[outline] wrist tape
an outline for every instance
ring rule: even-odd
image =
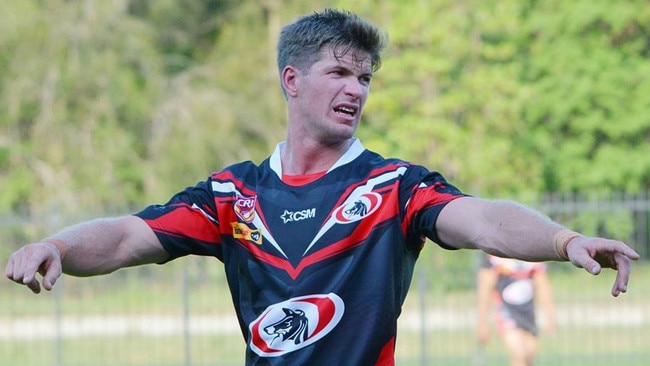
[[[567,252],[567,246],[570,241],[575,238],[582,235],[574,231],[567,229],[562,229],[555,233],[553,239],[553,243],[554,249],[559,258],[567,262],[569,259]]]

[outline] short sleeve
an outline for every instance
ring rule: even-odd
[[[221,259],[221,238],[220,231],[213,194],[209,188],[210,184],[209,180],[186,189],[176,194],[165,205],[152,205],[135,214],[146,222],[154,231],[164,248],[170,255],[170,260],[190,254],[215,256]]]
[[[466,195],[453,185],[447,182],[445,178],[438,172],[427,172],[411,187],[410,196],[406,207],[405,226],[407,233],[407,237],[415,238],[422,242],[424,238],[428,238],[444,248],[449,249],[453,249],[453,247],[443,244],[439,238],[435,229],[437,219],[440,213],[447,203]]]

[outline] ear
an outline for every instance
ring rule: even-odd
[[[299,76],[299,71],[295,67],[291,66],[286,66],[283,70],[281,76],[281,80],[282,86],[287,96],[295,96],[297,92],[297,79]]]

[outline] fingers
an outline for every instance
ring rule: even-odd
[[[32,292],[36,294],[40,293],[42,287],[47,290],[51,290],[56,280],[62,273],[60,259],[57,252],[47,245],[39,244],[32,244],[24,247],[11,255],[7,264],[5,273],[7,278],[17,283],[22,284],[29,288]],[[39,272],[43,275],[43,287],[39,282],[35,275]]]
[[[593,275],[597,275],[601,272],[602,268],[602,267],[599,263],[588,256],[586,256],[586,257],[583,262],[584,262],[581,266],[591,274]]]
[[[41,287],[37,279],[35,278],[31,279],[33,280],[26,282],[22,282],[30,289],[31,289],[34,294],[39,294],[41,291]]]
[[[623,254],[619,253],[615,253],[614,258],[616,265],[617,273],[615,281],[611,291],[612,295],[616,297],[621,293],[625,293],[627,290],[627,286],[631,272],[631,262],[629,257]]]
[[[626,246],[624,245],[621,251],[622,254],[626,257],[632,260],[636,260],[640,258],[640,256],[635,250],[628,246]]]
[[[592,257],[583,247],[578,250],[573,250],[569,255],[572,265],[573,263],[576,267],[583,268],[588,272],[593,275],[598,275],[602,268],[601,264]],[[575,245],[572,249],[578,249]]]
[[[616,278],[611,290],[611,294],[615,297],[627,291],[627,287],[631,272],[631,260],[635,260],[639,258],[639,254],[630,247],[619,241],[596,238],[591,238],[583,237],[582,240],[573,240],[568,249],[572,252],[568,253],[572,263],[578,267],[581,267],[593,275],[599,274],[603,267],[617,270]]]
[[[34,274],[30,275],[28,267],[29,262],[26,258],[26,250],[23,248],[10,256],[6,269],[6,277],[17,283],[27,286],[33,293],[38,294],[41,290],[40,285],[36,279],[35,276],[36,269],[33,270]]]
[[[51,266],[48,270],[44,275],[42,281],[43,288],[44,288],[48,291],[52,290],[53,287],[56,282],[56,281],[60,276],[62,272],[60,266]]]

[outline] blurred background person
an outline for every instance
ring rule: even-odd
[[[551,333],[555,331],[556,324],[554,307],[550,282],[547,273],[546,263],[535,263],[512,259],[498,257],[487,254],[483,259],[477,274],[477,333],[479,344],[483,350],[490,337],[490,325],[489,319],[494,307],[495,322],[498,334],[503,342],[509,357],[511,366],[530,366],[534,364],[538,348],[538,337],[539,333],[535,307],[539,305],[543,312],[545,328]]]

